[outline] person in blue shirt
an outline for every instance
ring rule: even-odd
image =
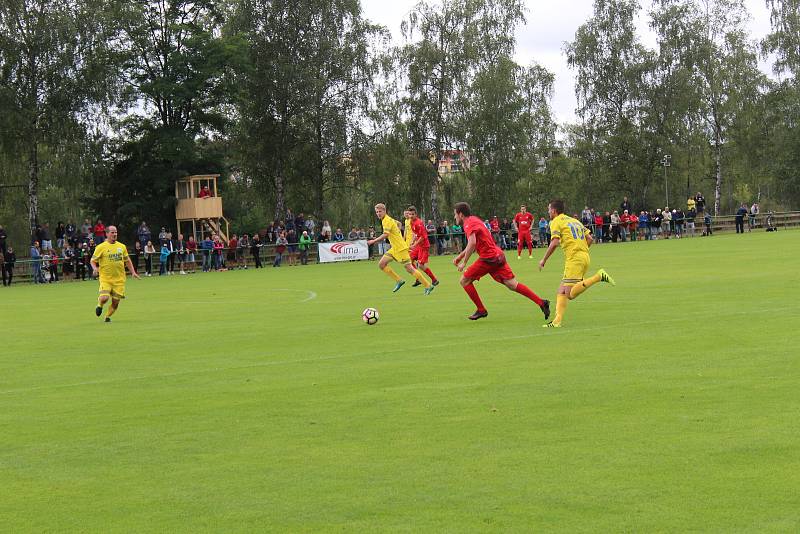
[[[209,235],[206,235],[201,243],[200,248],[202,252],[203,259],[202,270],[203,272],[207,272],[211,270],[211,255],[213,248],[213,243]]]
[[[170,253],[170,248],[167,242],[161,243],[160,260],[160,267],[159,276],[164,276],[167,272],[167,262],[169,261]]]
[[[538,224],[539,236],[539,241],[541,247],[546,243],[550,244],[549,243],[549,225],[545,218],[541,217]]]
[[[745,204],[743,202],[736,213],[735,217],[736,233],[744,233],[744,217],[748,214],[748,210]]]
[[[645,240],[651,240],[650,221],[650,217],[647,211],[641,211],[639,218],[639,228],[643,231]]]

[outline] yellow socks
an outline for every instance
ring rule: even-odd
[[[563,315],[567,307],[569,300],[569,296],[562,294],[557,294],[556,299],[556,313],[552,323],[560,325],[562,321]]]
[[[413,276],[426,288],[430,286],[431,284],[423,275],[419,270],[415,269],[413,273]]]
[[[593,285],[601,281],[601,275],[598,273],[593,276],[582,281],[572,286],[570,293],[570,299],[574,299],[576,298],[587,289]]]
[[[393,270],[388,264],[387,266],[382,269],[385,273],[397,282],[401,280],[401,277],[396,273]]]

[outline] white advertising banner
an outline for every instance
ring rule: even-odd
[[[347,241],[319,243],[319,249],[318,254],[320,263],[359,260],[364,260],[369,259],[369,250],[366,240],[356,240],[354,241]]]

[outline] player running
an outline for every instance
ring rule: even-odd
[[[408,245],[401,234],[397,221],[387,215],[385,204],[379,203],[374,206],[376,215],[382,222],[383,233],[376,238],[368,241],[370,246],[378,242],[388,239],[391,247],[382,257],[378,267],[397,282],[392,292],[398,291],[406,282],[387,264],[393,260],[403,264],[407,272],[413,275],[425,288],[424,292],[427,296],[435,289],[425,278],[422,273],[412,266]]]
[[[413,233],[413,241],[410,247],[410,256],[417,269],[424,272],[431,280],[432,285],[435,286],[440,283],[428,266],[430,246],[426,227],[424,223],[418,216],[417,210],[415,206],[409,206],[406,211],[411,215],[411,230]],[[415,287],[421,284],[418,280],[412,285]]]
[[[615,286],[614,280],[601,268],[593,277],[583,280],[590,264],[589,249],[593,241],[590,231],[579,221],[564,214],[564,200],[553,200],[547,205],[550,218],[551,242],[548,249],[539,264],[540,271],[544,268],[547,261],[556,248],[560,245],[563,250],[565,258],[564,275],[557,294],[556,313],[553,321],[542,326],[560,328],[568,301],[576,298],[587,289],[598,282],[605,282]]]
[[[467,318],[471,320],[477,320],[488,316],[488,312],[482,302],[474,285],[475,282],[488,273],[496,281],[503,284],[511,290],[521,294],[533,301],[539,306],[547,320],[550,314],[549,301],[541,299],[525,285],[517,281],[510,267],[506,261],[504,252],[497,246],[488,230],[481,219],[471,215],[470,206],[464,202],[455,204],[454,211],[455,222],[462,226],[467,237],[467,244],[465,249],[452,261],[463,274],[460,283],[477,308],[475,312]],[[474,251],[478,251],[479,259],[471,265],[464,271],[465,266]]]
[[[521,253],[526,243],[529,251],[529,258],[532,258],[533,244],[531,230],[534,220],[533,214],[527,212],[527,207],[523,204],[520,208],[520,212],[515,215],[514,220],[517,226],[518,234],[518,259],[521,259]]]
[[[117,241],[117,228],[109,225],[106,229],[106,240],[97,246],[91,258],[90,263],[95,277],[99,276],[99,294],[98,303],[95,312],[96,316],[101,316],[105,304],[111,298],[111,303],[104,322],[111,322],[111,317],[118,308],[120,300],[125,298],[125,287],[126,279],[125,268],[126,264],[133,278],[140,278],[135,269],[131,260],[128,255],[126,246]]]

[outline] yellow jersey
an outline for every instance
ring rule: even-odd
[[[409,246],[402,237],[397,220],[392,219],[387,213],[382,220],[382,231],[388,235],[388,240],[394,253],[399,253],[408,250]]]
[[[107,241],[105,241],[96,247],[92,257],[92,261],[98,264],[100,282],[120,283],[124,283],[126,279],[125,265],[128,259],[127,247],[118,241],[112,244]]]
[[[559,238],[561,247],[567,260],[579,253],[588,253],[589,247],[585,236],[591,232],[579,221],[564,214],[560,214],[550,222],[550,230],[553,238]]]
[[[403,234],[409,249],[414,240],[414,237],[410,219],[404,219],[404,232]]]

